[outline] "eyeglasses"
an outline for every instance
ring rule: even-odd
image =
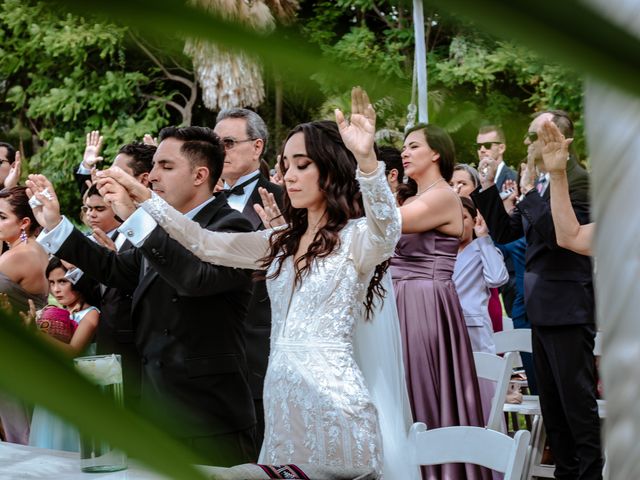
[[[480,150],[483,146],[486,150],[490,150],[491,149],[493,145],[499,145],[503,143],[504,142],[490,141],[492,142],[487,142],[477,143],[477,149]]]
[[[229,137],[227,137],[222,139],[222,142],[224,146],[225,150],[230,150],[236,147],[236,145],[240,143],[251,142],[255,140],[256,139],[249,138],[242,140],[237,140],[233,138]]]
[[[527,132],[525,135],[525,139],[530,139],[528,140],[532,143],[538,140],[538,134],[535,132]]]

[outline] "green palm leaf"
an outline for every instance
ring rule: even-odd
[[[201,463],[198,458],[155,426],[114,403],[113,399],[101,394],[97,389],[77,373],[69,360],[51,346],[4,313],[0,311],[0,388],[16,397],[35,404],[39,404],[70,423],[75,424],[81,432],[102,438],[154,469],[176,479],[206,479],[192,464]]]

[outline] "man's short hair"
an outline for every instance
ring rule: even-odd
[[[495,132],[497,137],[498,141],[504,144],[506,142],[506,138],[503,130],[500,126],[496,125],[485,125],[480,127],[478,131],[478,135],[481,135],[493,132]]]
[[[546,110],[532,114],[532,118],[534,119],[544,114],[548,113],[552,115],[552,121],[566,138],[574,138],[574,125],[567,112],[562,110]]]
[[[88,189],[85,195],[86,199],[92,196],[97,196],[102,197],[102,195],[99,191],[97,185],[98,184],[93,183]]]
[[[256,113],[254,111],[242,108],[233,108],[220,111],[216,119],[216,123],[228,118],[241,118],[246,120],[246,133],[249,139],[260,139],[263,141],[263,148],[260,156],[262,157],[267,150],[268,138],[268,129],[263,119]]]
[[[5,147],[7,150],[7,159],[11,165],[12,164],[13,164],[15,160],[15,156],[16,152],[15,148],[10,144],[5,142],[0,142],[0,147]]]
[[[223,145],[219,137],[211,128],[195,126],[185,127],[164,127],[159,134],[159,140],[162,141],[170,138],[174,138],[183,142],[180,150],[189,160],[194,168],[198,166],[206,166],[209,170],[209,185],[212,191],[219,179],[222,172],[225,154]]]
[[[124,154],[129,156],[132,160],[127,165],[133,170],[133,176],[136,177],[144,173],[150,172],[153,166],[153,157],[156,151],[157,147],[153,145],[148,145],[141,142],[133,142],[135,143],[125,144],[119,149],[118,154]]]
[[[396,169],[398,173],[398,181],[402,183],[404,176],[404,168],[402,163],[402,159],[400,151],[396,148],[392,146],[382,146],[378,148],[377,156],[379,160],[384,162],[385,166],[385,174],[389,174],[391,170]]]

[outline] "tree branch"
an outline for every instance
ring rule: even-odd
[[[379,17],[390,29],[395,29],[394,25],[392,25],[388,19],[375,4],[376,3],[372,3],[371,6],[374,11]]]
[[[141,41],[137,39],[135,35],[131,34],[132,39],[136,44],[150,59],[163,73],[167,79],[181,83],[191,89],[193,88],[193,82],[190,80],[181,76],[173,74],[167,70],[167,69],[158,59]]]

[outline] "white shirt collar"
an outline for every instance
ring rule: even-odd
[[[208,199],[188,212],[184,214],[185,216],[186,217],[192,220],[203,208],[213,201],[216,197],[213,196]]]

